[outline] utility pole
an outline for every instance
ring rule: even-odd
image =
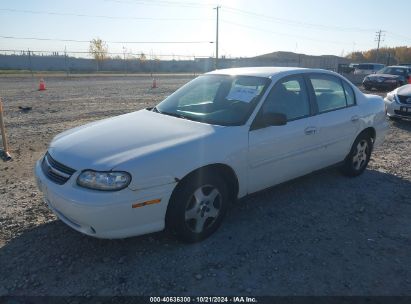
[[[64,56],[65,66],[66,72],[66,76],[69,77],[69,71],[67,61],[67,52],[66,47],[65,45]]]
[[[123,51],[124,67],[124,73],[127,74],[127,68],[126,53],[126,49],[123,45]]]
[[[389,51],[387,61],[387,66],[391,65],[390,64],[391,54]]]
[[[153,51],[151,48],[150,53],[150,77],[153,77]]]
[[[29,48],[28,50],[28,55],[29,65],[29,69],[31,73],[32,78],[34,77],[33,72],[32,65],[31,56],[31,52]]]
[[[217,7],[213,9],[216,9],[217,16],[216,21],[216,48],[215,65],[215,69],[218,69],[218,62],[219,56],[218,52],[219,42],[219,10],[221,7],[222,6],[217,6]]]
[[[381,40],[385,39],[383,37],[383,32],[385,31],[379,30],[380,31],[376,32],[376,36],[375,40],[377,43],[376,61],[377,62],[378,62],[379,56],[379,52],[380,44]]]

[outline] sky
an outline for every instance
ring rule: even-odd
[[[0,2],[0,53],[9,50],[54,51],[62,54],[65,50],[75,56],[88,56],[89,41],[94,38],[100,38],[107,43],[109,52],[124,57],[124,53],[137,54],[144,53],[149,58],[164,58],[185,59],[189,57],[215,56],[216,48],[216,11],[215,7],[219,6],[219,55],[229,57],[249,57],[279,51],[287,51],[315,55],[346,55],[353,51],[362,51],[377,47],[376,32],[382,30],[381,47],[411,46],[411,22],[407,22],[411,8],[411,0],[384,1],[368,0],[189,0],[74,0],[67,1],[47,0],[22,0],[4,1]],[[35,39],[14,39],[16,38],[37,38]]]

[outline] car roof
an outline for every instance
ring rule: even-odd
[[[291,67],[246,67],[242,68],[233,68],[217,70],[205,74],[223,75],[242,76],[251,76],[271,78],[277,75],[290,75],[303,72],[306,73],[310,72],[333,73],[327,70],[319,69],[314,69]]]
[[[384,64],[378,63],[358,63],[358,65],[379,65],[386,66]]]
[[[385,68],[398,68],[406,69],[410,68],[406,66],[396,65],[394,66],[388,66]]]

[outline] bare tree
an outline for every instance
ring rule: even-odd
[[[147,59],[146,55],[142,52],[141,53],[139,57],[139,60],[142,61],[146,61]]]
[[[107,59],[108,48],[106,43],[99,38],[97,38],[90,41],[89,49],[89,53],[93,56],[96,61],[97,65],[97,70],[98,72],[101,68],[102,62],[106,59]]]
[[[147,72],[147,58],[146,53],[145,55],[142,51],[138,58],[139,63],[140,71],[145,72]]]

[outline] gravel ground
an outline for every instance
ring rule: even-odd
[[[159,89],[150,90],[151,78],[141,77],[87,77],[71,79],[57,78],[46,78],[47,91],[38,92],[36,79],[7,77],[0,79],[0,93],[5,103],[5,117],[13,161],[0,164],[0,295],[275,295],[411,295],[411,121],[390,122],[390,130],[383,146],[374,151],[369,167],[361,177],[347,178],[340,175],[336,169],[324,170],[275,187],[242,200],[232,207],[221,228],[211,237],[201,243],[191,245],[181,244],[164,232],[121,240],[100,240],[82,235],[63,224],[46,208],[36,187],[33,175],[33,164],[45,151],[52,137],[63,130],[92,121],[144,108],[161,100],[189,79],[182,77],[163,77],[158,80]],[[30,106],[33,110],[23,113],[18,106]]]

